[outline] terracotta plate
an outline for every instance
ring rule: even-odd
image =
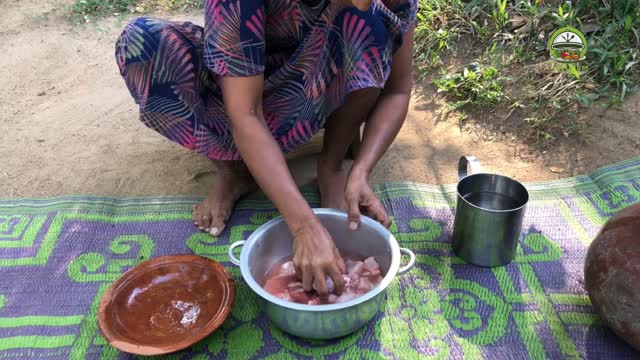
[[[234,282],[222,265],[209,259],[193,255],[175,255],[155,258],[140,264],[127,272],[114,282],[101,299],[98,314],[98,323],[100,331],[110,344],[121,351],[141,355],[159,355],[184,349],[203,339],[214,331],[226,320],[234,303],[235,295]]]

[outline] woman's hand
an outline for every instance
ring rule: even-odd
[[[412,26],[403,36],[403,44],[393,56],[391,73],[379,98],[365,125],[360,146],[350,173],[347,180],[345,195],[349,213],[349,227],[354,230],[358,227],[361,213],[368,216],[381,223],[386,227],[390,227],[391,221],[384,207],[372,190],[368,183],[368,175],[379,160],[389,147],[397,135],[404,122],[408,109],[411,91],[412,78],[411,74],[413,53],[413,41],[414,27]]]
[[[229,117],[232,136],[241,156],[257,183],[281,213],[294,237],[294,263],[297,273],[301,275],[305,291],[311,291],[314,285],[322,299],[326,301],[328,294],[326,275],[331,278],[338,293],[343,289],[344,283],[342,276],[344,265],[332,239],[315,215],[296,185],[288,168],[281,150],[265,122],[262,110],[262,96],[264,79],[261,75],[252,77],[223,77],[221,81],[225,110]]]
[[[386,227],[389,228],[391,224],[391,220],[383,205],[377,197],[368,183],[366,173],[361,172],[353,168],[348,178],[345,193],[345,198],[348,208],[349,229],[355,230],[359,227],[361,213],[379,222]]]
[[[296,228],[293,233],[294,238],[293,255],[294,253],[293,262],[297,274],[301,274],[304,291],[316,290],[322,300],[326,302],[331,287],[327,284],[327,278],[330,278],[333,282],[336,294],[341,294],[344,287],[344,280],[342,274],[346,272],[345,265],[342,258],[331,237],[322,224],[316,218],[314,220]]]

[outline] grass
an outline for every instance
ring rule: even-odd
[[[438,89],[438,92],[445,92],[451,94],[457,100],[453,107],[457,109],[467,104],[472,103],[482,106],[494,105],[500,102],[504,97],[502,80],[498,69],[492,66],[483,66],[477,63],[473,63],[466,67],[462,71],[455,73],[446,73],[434,81],[434,83]]]
[[[202,8],[204,5],[204,0],[151,0],[146,2],[149,4],[153,4],[155,3],[157,7],[165,11],[184,11],[193,8]]]
[[[583,0],[584,12],[600,24],[600,28],[588,39],[590,48],[590,60],[585,73],[604,86],[600,91],[605,95],[611,96],[619,102],[623,101],[631,88],[637,86],[640,78],[640,30],[640,1],[620,0],[593,9],[589,7],[593,1]]]
[[[73,23],[87,23],[97,18],[112,15],[119,15],[125,13],[142,13],[157,10],[166,12],[181,11],[185,11],[192,8],[202,8],[205,0],[76,0],[69,8],[68,13],[69,20]]]
[[[140,1],[137,0],[77,0],[69,7],[69,17],[71,21],[76,23],[85,22],[90,22],[93,18],[108,15],[112,15],[127,12],[134,12],[136,4]]]
[[[454,108],[476,105],[487,106],[487,99],[469,96],[459,89],[464,83],[479,81],[483,78],[467,80],[455,86],[451,86],[452,79],[462,80],[466,67],[476,62],[496,68],[498,73],[493,81],[503,84],[509,96],[491,97],[500,103],[506,100],[527,104],[525,120],[541,139],[553,139],[559,135],[572,136],[585,127],[574,119],[581,107],[595,104],[618,105],[632,92],[637,90],[640,83],[640,0],[577,0],[572,2],[529,0],[477,0],[463,1],[424,0],[420,2],[419,23],[417,27],[415,63],[419,73],[418,77],[443,65],[442,60],[462,37],[468,37],[464,44],[475,44],[483,55],[469,60],[461,69],[448,71],[434,82],[439,91],[444,92]],[[574,26],[586,35],[589,50],[586,61],[576,64],[559,64],[549,59],[547,48],[548,37],[554,30],[564,26]],[[436,37],[436,33],[449,35]],[[481,84],[467,84],[471,86],[481,86]]]
[[[415,62],[418,76],[421,77],[426,74],[430,70],[442,64],[442,56],[447,50],[451,50],[460,36],[469,32],[470,23],[467,15],[465,11],[465,6],[463,2],[459,0],[418,0],[419,9],[417,15],[417,22],[415,31],[414,52]]]
[[[507,6],[507,0],[491,0],[492,14],[493,21],[496,29],[497,30],[505,29],[509,21],[509,15],[506,10]]]

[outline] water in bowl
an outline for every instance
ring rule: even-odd
[[[472,204],[483,209],[494,210],[502,211],[515,209],[523,205],[518,202],[509,196],[500,193],[492,192],[473,192],[463,196],[463,198]]]

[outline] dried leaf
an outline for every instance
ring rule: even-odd
[[[554,173],[564,173],[565,171],[565,169],[564,168],[554,167],[550,167],[549,170]]]

